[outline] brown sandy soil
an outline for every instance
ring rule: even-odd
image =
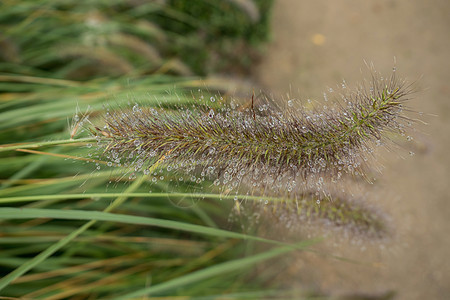
[[[428,126],[417,125],[418,131],[415,135],[415,143],[404,143],[407,151],[412,150],[417,154],[404,160],[397,154],[384,154],[384,171],[370,192],[369,201],[391,216],[395,227],[395,237],[388,243],[355,245],[343,238],[336,247],[325,241],[319,249],[363,262],[365,264],[356,264],[305,254],[297,255],[289,271],[295,286],[317,289],[327,294],[336,295],[361,294],[376,295],[395,290],[398,299],[450,299],[450,154],[450,0],[421,0],[337,0],[331,1],[277,0],[273,16],[273,41],[264,60],[257,68],[255,73],[258,80],[266,89],[279,94],[291,93],[306,98],[321,98],[325,88],[334,86],[344,79],[350,86],[362,79],[360,69],[364,68],[364,60],[373,62],[377,70],[389,75],[396,57],[398,75],[413,81],[423,76],[416,85],[422,91],[409,103],[415,110],[437,115],[437,117],[423,116]]]

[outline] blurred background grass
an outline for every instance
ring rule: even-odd
[[[76,158],[90,159],[92,154],[91,144],[71,142],[70,121],[76,112],[79,119],[89,106],[92,117],[102,113],[104,102],[111,101],[118,105],[136,101],[154,106],[162,98],[168,105],[189,100],[176,94],[205,88],[226,93],[229,85],[221,81],[199,80],[200,76],[231,73],[245,76],[252,65],[258,60],[269,37],[269,22],[272,0],[118,1],[45,1],[7,1],[0,2],[0,144],[12,146],[13,150],[0,149],[0,277],[0,295],[4,297],[22,297],[26,299],[91,299],[134,298],[145,299],[145,295],[188,296],[192,299],[255,298],[286,296],[286,292],[276,291],[275,274],[262,265],[255,269],[253,265],[291,250],[294,248],[255,247],[256,238],[237,234],[241,230],[227,220],[232,201],[217,201],[217,194],[200,200],[188,194],[193,191],[188,185],[181,184],[168,190],[164,180],[151,184],[142,176],[131,182],[119,171],[104,170],[102,162],[81,161]],[[62,140],[31,151],[20,148],[32,148],[29,143]],[[162,176],[162,170],[155,169],[155,176]],[[187,194],[168,197],[175,192]],[[304,249],[306,242],[296,246]]]
[[[233,70],[245,73],[260,53],[260,45],[268,39],[269,12],[272,0],[244,1],[233,0],[221,1],[196,0],[192,1],[173,0],[169,1],[47,1],[2,1],[0,21],[2,25],[1,42],[2,71],[25,75],[82,80],[90,80],[104,76],[111,78],[123,75],[173,74],[178,75],[205,75],[212,72],[224,72]]]

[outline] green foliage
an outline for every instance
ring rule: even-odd
[[[298,187],[286,193],[248,195],[217,193],[211,178],[181,179],[166,168],[181,162],[206,168],[214,163],[221,172],[235,166],[234,177],[244,168],[246,177],[256,177],[253,183],[266,180],[272,175],[285,182],[295,169],[315,185],[324,174],[339,176],[335,166],[343,160],[351,176],[355,174],[368,144],[380,140],[385,130],[403,131],[403,105],[410,91],[408,86],[394,77],[374,80],[369,91],[361,89],[347,96],[352,101],[338,113],[280,111],[263,109],[255,114],[256,107],[234,107],[208,102],[212,95],[204,93],[206,104],[199,105],[196,96],[187,92],[210,86],[208,80],[200,81],[190,75],[231,70],[245,72],[260,51],[260,44],[268,39],[268,22],[272,0],[118,1],[72,1],[7,1],[0,3],[0,212],[0,295],[38,299],[123,299],[150,295],[203,297],[213,299],[225,296],[232,299],[292,296],[275,289],[274,274],[262,265],[255,272],[254,265],[294,250],[308,250],[314,240],[290,245],[252,235],[252,231],[243,233],[226,219],[233,207],[239,212],[242,202],[272,202],[263,210],[271,210],[277,218],[281,207],[288,208],[288,214],[305,218],[325,219],[338,226],[351,224],[379,232],[385,231],[384,223],[369,211],[340,199],[317,206],[316,199]],[[145,169],[138,165],[133,152],[148,153],[157,149],[157,155],[146,161]],[[114,162],[108,155],[125,156],[126,168],[108,168]],[[135,103],[145,104],[146,108],[132,112]],[[215,83],[215,87],[226,91],[226,83]],[[151,118],[151,109],[158,109],[159,117]],[[195,119],[185,117],[190,108]],[[291,192],[302,199],[294,201]],[[322,168],[316,177],[313,169]],[[215,174],[220,182],[225,176]],[[266,175],[256,175],[258,169]]]
[[[141,2],[131,1],[70,1],[2,1],[0,5],[0,144],[0,249],[0,295],[38,299],[111,298],[133,297],[137,295],[212,296],[228,295],[232,298],[258,298],[265,293],[260,286],[271,287],[270,273],[257,275],[253,270],[253,265],[295,249],[307,249],[309,241],[286,248],[272,248],[267,251],[255,250],[255,242],[274,243],[248,234],[242,235],[227,223],[227,215],[231,208],[230,201],[217,201],[218,194],[193,194],[184,183],[169,188],[163,181],[152,183],[149,177],[138,177],[132,182],[119,170],[105,170],[105,162],[92,158],[94,139],[87,137],[81,122],[88,113],[93,120],[105,111],[104,102],[124,107],[135,100],[156,107],[161,100],[167,109],[186,104],[189,99],[167,91],[176,89],[179,93],[207,86],[209,82],[186,77],[174,78],[170,74],[191,75],[227,69],[223,62],[236,63],[229,58],[239,53],[233,45],[240,44],[256,46],[267,34],[254,29],[267,20],[267,10],[260,11],[260,20],[251,19],[240,6],[231,2],[225,6],[214,1],[200,1],[194,4],[202,8],[202,16],[197,16],[175,3],[160,1]],[[212,5],[213,9],[204,14],[204,5]]]
[[[269,39],[269,26],[270,10],[273,0],[264,0],[252,1],[248,0],[240,1],[231,0],[217,1],[194,0],[193,1],[174,0],[170,2],[173,7],[187,16],[194,17],[190,19],[186,18],[177,22],[166,23],[162,26],[172,32],[183,32],[185,39],[179,39],[174,47],[175,54],[181,57],[186,61],[192,61],[191,65],[200,66],[196,70],[201,73],[219,71],[236,71],[247,73],[253,62],[259,55],[257,46]],[[224,37],[217,40],[217,36]]]
[[[125,1],[62,1],[3,1],[0,5],[0,43],[2,50],[0,54],[0,71],[50,77],[84,80],[95,77],[161,73],[188,75],[233,70],[245,71],[251,61],[257,56],[256,47],[268,38],[268,22],[271,0],[255,1],[213,1],[207,0],[185,1],[153,1],[147,2]],[[248,52],[253,52],[253,57],[249,56]]]
[[[89,297],[97,298],[114,297],[137,291],[149,286],[156,287],[167,282],[172,286],[160,293],[172,295],[195,295],[224,294],[256,288],[257,281],[244,280],[251,272],[251,264],[282,252],[267,252],[268,256],[248,255],[249,262],[247,272],[235,267],[248,260],[229,264],[249,250],[249,243],[243,240],[265,240],[219,229],[227,222],[225,212],[230,212],[230,202],[210,201],[220,195],[175,194],[185,191],[183,185],[169,191],[163,182],[151,184],[150,178],[143,177],[130,183],[121,170],[97,170],[105,162],[90,162],[92,138],[76,139],[84,128],[67,125],[78,105],[80,119],[89,104],[92,117],[105,110],[102,103],[113,94],[117,105],[127,105],[130,92],[134,99],[144,99],[148,104],[156,99],[148,96],[149,91],[158,99],[165,99],[167,109],[173,103],[179,105],[183,103],[176,94],[165,93],[175,85],[196,89],[205,82],[160,76],[122,80],[91,80],[84,83],[35,77],[3,75],[4,89],[1,117],[3,121],[0,134],[3,143],[17,143],[1,146],[0,152],[1,186],[0,191],[2,236],[0,242],[2,250],[0,258],[2,295],[36,298]],[[103,210],[108,211],[113,209],[121,214],[111,214],[112,219],[101,219],[91,214]],[[187,197],[191,207],[183,208],[173,203]],[[73,218],[64,217],[61,210],[77,212]],[[232,276],[243,276],[239,284],[233,283]],[[27,86],[23,92],[16,92],[23,85]],[[27,209],[37,214],[26,216]],[[127,222],[134,218],[140,218],[139,222]],[[152,227],[143,228],[144,223]],[[72,133],[75,139],[69,139]]]

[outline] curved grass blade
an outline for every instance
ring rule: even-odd
[[[153,295],[170,290],[174,290],[183,286],[209,278],[241,269],[255,264],[287,253],[294,250],[298,247],[305,248],[315,243],[311,241],[305,241],[292,245],[295,247],[280,247],[258,254],[248,257],[234,260],[215,265],[174,279],[121,296],[113,299],[128,299],[143,296]]]
[[[98,221],[96,220],[91,220],[82,226],[46,249],[42,252],[2,278],[0,280],[0,291],[8,285],[14,280],[30,270],[42,262],[57,251],[66,245],[75,238],[82,233],[88,229]],[[104,212],[108,212],[115,208],[122,203],[128,198],[124,196],[118,196],[109,206],[105,208]],[[144,180],[144,176],[141,176],[129,186],[126,192],[132,192],[140,186]],[[1,213],[7,212],[10,208],[2,208]],[[155,163],[155,168],[157,167],[157,163]]]
[[[0,211],[0,219],[25,219],[46,218],[72,220],[80,220],[105,221],[139,225],[153,226],[201,234],[219,237],[230,238],[244,239],[287,246],[288,244],[272,240],[225,230],[207,227],[199,225],[191,224],[175,221],[146,217],[135,216],[95,211],[69,210],[46,209],[26,208],[2,208]]]
[[[239,196],[233,195],[210,194],[202,193],[132,193],[84,193],[82,194],[71,194],[49,195],[18,196],[14,197],[6,197],[0,198],[0,203],[8,203],[27,202],[43,200],[71,199],[102,198],[112,198],[121,196],[132,197],[155,198],[166,197],[177,198],[190,197],[203,199],[207,198],[214,199],[227,199],[231,200],[237,197],[241,199],[250,200],[269,200],[275,202],[282,202],[284,198],[270,197],[264,196],[264,197],[244,195]]]

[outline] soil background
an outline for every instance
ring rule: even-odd
[[[413,157],[402,158],[403,154],[391,153],[383,154],[383,172],[369,193],[369,201],[390,216],[394,225],[395,235],[389,242],[373,244],[369,242],[355,243],[343,238],[339,243],[322,243],[318,248],[328,253],[354,259],[363,263],[357,264],[306,254],[298,254],[286,272],[293,284],[302,288],[318,290],[328,295],[382,295],[394,291],[397,299],[450,299],[450,65],[450,0],[421,0],[336,0],[332,1],[278,0],[275,4],[272,20],[273,37],[264,59],[255,69],[254,77],[266,90],[279,95],[294,94],[301,98],[321,98],[326,88],[335,86],[344,79],[350,87],[362,80],[361,70],[366,68],[364,62],[373,62],[377,70],[389,76],[392,71],[395,57],[398,76],[417,82],[415,86],[420,91],[410,103],[410,107],[425,113],[422,118],[428,125],[417,124],[413,143],[405,143],[401,146],[416,153]]]

